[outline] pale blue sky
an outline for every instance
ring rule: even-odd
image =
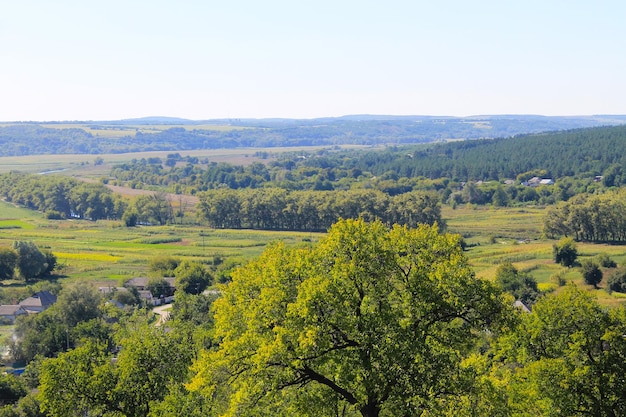
[[[0,0],[0,121],[31,120],[96,120],[154,116],[170,116],[194,119],[268,117],[306,118],[352,114],[445,115],[509,114],[514,113],[556,115],[626,114],[626,1],[580,0],[469,1],[447,0],[330,1],[232,0],[106,0]]]

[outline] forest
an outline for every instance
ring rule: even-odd
[[[285,119],[249,119],[192,121],[181,119],[157,118],[136,119],[123,121],[95,122],[35,123],[29,122],[0,124],[0,156],[55,154],[94,154],[140,152],[162,150],[172,151],[204,149],[255,147],[273,147],[353,144],[366,145],[422,143],[455,139],[470,139],[508,137],[524,133],[534,133],[587,127],[624,124],[626,118],[619,116],[559,117],[529,116],[488,116],[463,118],[419,116],[372,116],[364,115],[305,120]]]
[[[242,165],[192,158],[173,152],[164,158],[141,158],[115,166],[105,176],[87,181],[63,175],[33,175],[14,172],[0,175],[0,196],[5,202],[41,212],[40,229],[26,229],[23,223],[0,218],[17,238],[10,247],[0,247],[3,303],[35,291],[49,291],[59,298],[47,311],[17,317],[8,347],[11,358],[25,365],[21,376],[7,374],[0,376],[0,416],[256,416],[260,415],[374,417],[401,416],[626,416],[626,310],[623,303],[626,284],[622,245],[626,235],[625,127],[597,127],[495,139],[430,143],[348,151],[336,149],[259,154],[259,160]],[[214,233],[222,247],[259,245],[250,237],[262,230],[308,232],[296,239],[276,239],[264,245],[260,255],[235,262],[229,252],[207,252],[204,238]],[[503,209],[538,213],[539,242],[503,238],[497,213]],[[125,270],[142,271],[153,294],[175,297],[167,316],[156,316],[137,290],[116,285],[128,276]],[[442,210],[483,214],[492,234],[486,238],[451,233]],[[491,278],[479,277],[469,257],[479,254],[488,260]],[[104,276],[104,262],[113,264],[142,249],[153,257],[133,257]],[[67,261],[82,257],[94,259],[76,276]],[[56,251],[51,236],[72,242],[76,253]],[[112,185],[144,192],[130,197],[113,193]],[[190,214],[176,196],[198,199]],[[231,242],[227,229],[244,229],[241,240]],[[538,283],[538,268],[556,272]],[[100,291],[95,284],[107,278],[108,291]],[[47,239],[41,249],[28,239]],[[611,248],[612,256],[588,248]],[[165,247],[172,256],[158,256]]]

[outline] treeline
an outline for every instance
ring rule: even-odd
[[[125,202],[102,184],[96,183],[89,183],[62,176],[42,176],[12,172],[0,175],[0,198],[12,203],[45,213],[47,217],[52,219],[75,218],[95,220],[104,219],[117,219],[121,218],[127,206]]]
[[[321,191],[290,191],[274,188],[261,189],[233,190],[226,189],[212,190],[200,194],[199,217],[215,228],[241,228],[310,231],[325,231],[340,218],[362,218],[366,220],[379,219],[383,222],[390,225],[395,223],[415,227],[421,223],[427,224],[442,223],[438,196],[433,193],[415,192],[407,193],[392,197],[379,191],[371,190],[353,190],[329,192]]]
[[[604,187],[621,185],[626,179],[619,164],[611,165],[605,172],[603,181],[591,175],[580,178],[567,177],[559,179],[555,185],[526,186],[521,183],[535,176],[543,177],[547,176],[546,170],[538,169],[518,174],[513,181],[462,181],[458,179],[445,177],[433,179],[424,177],[403,177],[393,171],[386,171],[379,175],[358,167],[358,161],[369,154],[356,151],[335,153],[327,151],[282,155],[265,163],[256,162],[246,165],[210,162],[206,165],[198,164],[176,154],[170,155],[165,159],[151,158],[132,161],[113,168],[109,181],[115,184],[139,188],[159,187],[175,194],[193,194],[212,189],[235,189],[275,187],[287,190],[347,190],[353,188],[364,188],[377,190],[391,196],[413,191],[433,191],[439,194],[441,201],[455,205],[468,203],[482,205],[492,204],[498,206],[526,204],[552,204],[559,201],[564,201],[579,193],[593,192]],[[399,152],[395,150],[382,152]]]
[[[76,127],[69,128],[64,125],[57,128],[32,123],[16,123],[0,127],[0,156],[47,154],[90,154],[135,152],[165,150],[184,150],[247,147],[270,147],[353,144],[369,145],[384,144],[410,144],[452,139],[469,139],[507,137],[519,134],[623,123],[624,117],[585,117],[493,116],[464,118],[415,116],[348,116],[350,117],[306,120],[274,119],[270,120],[217,120],[201,122],[178,120],[161,123],[151,119],[123,122],[76,123]],[[123,136],[93,135],[88,129],[114,129],[129,133]],[[226,129],[214,129],[203,127],[198,124],[227,125]],[[147,131],[141,127],[150,128],[151,132]]]
[[[513,138],[489,140],[459,141],[432,145],[410,151],[406,149],[392,149],[386,152],[368,152],[355,159],[355,167],[378,176],[390,171],[402,177],[450,178],[464,180],[491,180],[514,179],[521,174],[536,170],[543,170],[546,177],[560,178],[565,177],[601,175],[613,165],[626,166],[626,126],[571,130],[571,131],[521,136]]]
[[[544,222],[544,233],[550,238],[565,236],[584,241],[626,242],[626,190],[622,189],[601,194],[591,195],[584,194],[578,195],[566,202],[561,203],[550,209],[546,215]]]
[[[174,153],[164,159],[137,160],[115,167],[111,174],[116,181],[135,187],[150,185],[167,187],[174,193],[190,193],[224,187],[233,189],[262,187],[268,184],[290,190],[327,190],[351,188],[353,183],[362,183],[391,195],[423,189],[440,191],[443,202],[453,193],[461,190],[465,184],[491,181],[502,182],[509,180],[506,189],[510,203],[536,202],[551,203],[565,200],[574,195],[600,186],[611,187],[626,185],[626,127],[607,127],[504,139],[464,141],[415,147],[392,147],[384,150],[299,152],[274,155],[265,163],[257,162],[244,166],[211,162],[206,165],[199,165]],[[522,182],[536,176],[558,180],[558,189],[531,189],[521,186]],[[456,197],[456,202],[490,204],[495,190],[492,186],[482,188],[469,200]]]

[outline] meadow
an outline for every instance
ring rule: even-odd
[[[121,222],[107,221],[94,222],[81,220],[47,220],[39,213],[0,202],[0,246],[10,246],[15,239],[33,241],[40,249],[50,249],[57,257],[60,275],[67,281],[88,280],[103,286],[118,285],[133,277],[146,276],[149,262],[154,256],[172,256],[182,260],[187,259],[212,264],[218,259],[225,262],[239,263],[261,254],[265,246],[272,241],[283,241],[290,245],[307,244],[319,240],[319,234],[263,231],[233,230],[221,230],[189,225],[123,227]]]
[[[27,240],[35,242],[42,249],[49,249],[57,256],[59,268],[57,272],[64,281],[88,280],[100,286],[119,285],[131,278],[148,274],[148,262],[155,256],[172,256],[181,259],[197,260],[212,265],[217,261],[229,264],[240,264],[260,254],[271,241],[282,241],[289,245],[311,244],[319,240],[322,234],[312,233],[213,229],[196,225],[143,226],[128,228],[115,221],[47,220],[39,213],[0,202],[0,246],[9,246],[15,240]],[[586,286],[578,270],[564,268],[553,262],[552,245],[556,242],[542,238],[541,230],[544,208],[502,208],[467,206],[452,209],[446,206],[442,209],[447,231],[462,235],[467,245],[466,254],[477,276],[489,280],[494,279],[498,265],[509,260],[520,270],[529,272],[538,282],[542,291],[558,291],[559,287],[555,277],[558,272],[567,280],[592,290],[592,286]],[[626,246],[578,243],[579,259],[606,253],[621,266],[626,262]],[[595,291],[603,303],[614,304],[624,301],[618,294],[609,295],[606,291]]]
[[[537,207],[511,208],[501,208],[481,206],[469,206],[453,209],[445,205],[442,210],[442,216],[446,221],[448,231],[462,235],[467,243],[466,254],[477,276],[489,280],[493,280],[499,265],[504,262],[510,262],[519,270],[528,272],[537,280],[539,289],[543,291],[559,291],[559,285],[556,275],[561,274],[564,282],[570,282],[594,292],[604,305],[615,305],[626,301],[625,297],[617,293],[610,294],[603,290],[608,271],[604,271],[605,280],[599,284],[600,290],[596,290],[591,286],[585,284],[582,276],[577,268],[566,268],[553,262],[553,246],[557,241],[543,238],[542,227],[545,208]],[[600,254],[606,254],[620,266],[626,265],[626,246],[618,245],[578,242],[577,247],[580,260],[594,257]]]

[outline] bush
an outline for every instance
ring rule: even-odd
[[[175,270],[176,282],[176,286],[178,289],[190,294],[201,294],[212,282],[212,277],[201,263],[184,260]]]
[[[617,266],[616,262],[610,258],[607,254],[603,253],[599,254],[596,258],[597,263],[604,268],[616,268]]]
[[[560,270],[552,275],[549,279],[554,282],[560,287],[564,286],[566,283],[565,272],[564,270]]]
[[[504,262],[503,264],[499,265],[496,271],[496,275],[495,282],[506,292],[510,293],[517,299],[527,304],[531,304],[534,303],[540,294],[538,288],[536,280],[526,272],[522,272],[513,266],[511,262]]]
[[[65,219],[65,215],[62,213],[58,211],[54,210],[50,210],[45,212],[45,218],[49,220],[60,220]]]
[[[175,272],[174,272],[180,263],[180,259],[170,256],[157,256],[149,262],[149,271],[155,275],[159,275],[162,277],[171,277],[175,276]]]
[[[607,288],[606,286],[607,291],[612,292],[626,293],[626,268],[619,268],[614,271],[608,276],[607,281]]]

